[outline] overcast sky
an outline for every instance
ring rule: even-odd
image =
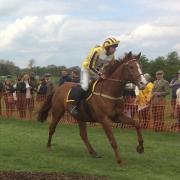
[[[149,58],[154,58],[160,55],[165,56],[169,52],[175,50],[180,54],[180,0],[105,0],[0,0],[0,59],[7,59],[15,62],[15,64],[21,67],[26,67],[29,59],[35,59],[37,66],[44,66],[52,64],[59,65],[64,65],[68,67],[78,65],[80,66],[91,48],[97,44],[101,44],[105,38],[111,35],[120,39],[121,42],[116,53],[117,57],[121,56],[126,52],[131,50],[135,53],[141,52]]]

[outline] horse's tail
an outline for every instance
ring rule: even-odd
[[[52,101],[51,103],[52,99],[52,98],[54,94],[53,92],[51,95],[49,95],[43,104],[38,113],[38,115],[37,120],[41,122],[43,122],[47,120],[49,110],[50,110],[52,106]]]

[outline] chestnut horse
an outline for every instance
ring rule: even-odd
[[[143,75],[139,64],[140,54],[134,56],[130,51],[127,55],[126,53],[124,57],[121,61],[112,61],[104,67],[103,72],[107,78],[98,80],[95,86],[94,91],[90,99],[86,102],[86,106],[82,101],[80,108],[81,113],[80,117],[75,117],[78,123],[80,130],[80,135],[86,146],[90,155],[93,157],[99,157],[98,155],[90,143],[88,139],[86,125],[87,121],[99,122],[103,127],[111,145],[114,151],[117,163],[121,164],[123,163],[117,143],[113,133],[112,124],[114,122],[120,122],[134,126],[136,128],[138,139],[138,145],[136,149],[138,153],[144,153],[143,140],[140,128],[139,123],[126,116],[123,112],[123,106],[124,102],[122,97],[123,95],[123,90],[126,82],[132,82],[142,89],[145,85],[147,83]],[[48,115],[48,111],[52,108],[52,121],[49,127],[49,137],[47,147],[50,148],[52,136],[58,123],[61,119],[70,104],[66,102],[67,95],[69,91],[74,85],[73,83],[66,83],[55,90],[53,95],[49,96],[43,105],[39,112],[38,116],[38,120],[42,122],[46,120]]]

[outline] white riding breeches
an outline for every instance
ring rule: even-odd
[[[90,78],[90,74],[89,70],[88,70],[83,67],[82,66],[81,73],[81,82],[80,80],[81,88],[86,91],[87,91],[89,87]]]

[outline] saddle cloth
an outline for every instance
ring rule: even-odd
[[[79,93],[80,87],[81,89],[80,85],[76,85],[78,86],[73,86],[69,91],[67,95],[66,102],[73,102],[76,100],[74,99],[78,99]],[[98,80],[95,80],[97,81],[93,81],[91,84],[90,82],[90,87],[87,92],[86,92],[84,100],[85,99],[87,101],[91,98],[92,94],[93,93]]]

